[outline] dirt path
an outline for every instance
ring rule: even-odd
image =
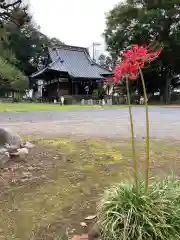
[[[0,127],[8,127],[17,131],[23,135],[58,136],[67,135],[91,137],[114,138],[126,139],[130,137],[129,124],[129,118],[127,109],[122,109],[78,111],[74,112],[36,112],[32,113],[28,112],[14,113],[0,113]],[[161,139],[173,139],[180,140],[180,110],[177,108],[149,108],[150,123],[151,137]],[[136,134],[136,138],[141,139],[145,136],[145,110],[141,108],[133,108],[133,114]]]

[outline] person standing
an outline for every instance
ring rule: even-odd
[[[143,105],[144,103],[144,97],[142,95],[140,98],[140,105]]]
[[[86,94],[88,95],[89,91],[89,86],[87,84],[85,87]]]
[[[61,104],[63,107],[64,103],[64,96],[61,96]]]

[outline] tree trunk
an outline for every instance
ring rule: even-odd
[[[170,104],[171,102],[170,86],[171,84],[171,78],[169,74],[166,75],[166,80],[164,90],[164,103],[166,104]]]

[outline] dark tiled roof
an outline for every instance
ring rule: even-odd
[[[91,60],[89,53],[86,48],[70,46],[66,45],[62,45],[55,48],[49,48],[49,54],[51,62],[46,68],[47,71],[47,69],[54,70],[62,72],[67,72],[71,77],[78,78],[85,78],[100,79],[105,78],[102,76],[108,76],[113,74],[113,73],[105,69]]]
[[[109,75],[113,74],[109,71],[103,68],[97,64],[92,61],[86,48],[76,47],[64,45],[62,45],[57,48],[49,48],[49,54],[52,62],[50,68],[51,69],[59,71],[68,72],[70,76],[74,77],[75,78],[93,78],[98,79],[103,78],[103,75]]]

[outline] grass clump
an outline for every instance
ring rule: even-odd
[[[98,210],[99,225],[102,232],[102,239],[105,240],[176,240],[180,239],[180,182],[174,177],[168,177],[163,180],[155,180],[149,185],[148,192],[145,194],[145,185],[144,181],[140,182],[139,193],[137,196],[135,185],[128,183],[129,184],[121,183],[113,187],[106,191],[99,205]]]

